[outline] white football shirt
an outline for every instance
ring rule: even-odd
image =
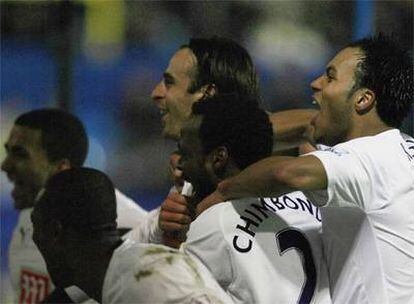
[[[231,303],[229,297],[220,287],[203,265],[193,260],[190,256],[179,251],[162,245],[140,243],[127,239],[120,247],[115,250],[108,267],[104,282],[102,296],[102,303],[106,304],[131,303],[147,303],[208,304]]]
[[[340,303],[409,303],[414,293],[414,141],[404,140],[399,131],[394,129],[373,136],[357,138],[337,145],[325,151],[312,152],[324,165],[328,180],[327,191],[310,191],[305,194],[318,204],[329,206],[321,209],[323,220],[323,236],[331,282],[333,301]]]
[[[262,199],[250,198],[221,203],[206,210],[190,225],[190,229],[187,235],[187,241],[181,246],[181,250],[200,260],[211,272],[220,285],[231,297],[235,303],[330,303],[326,265],[324,261],[321,237],[320,235],[321,217],[319,210],[300,192],[294,192],[277,198],[268,198]]]
[[[14,290],[16,299],[15,303],[38,303],[54,289],[54,287],[48,274],[44,260],[37,248],[32,239],[33,229],[32,223],[30,217],[33,208],[28,208],[20,211],[17,225],[15,227],[9,247],[9,269],[12,286]],[[121,228],[132,228],[145,218],[147,212],[119,191],[115,191],[117,202],[118,226]]]

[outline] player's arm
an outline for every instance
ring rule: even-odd
[[[197,208],[198,214],[209,207],[221,201],[225,201],[232,199],[246,197],[277,197],[286,193],[298,190],[319,190],[326,189],[327,185],[327,176],[323,165],[317,157],[309,155],[300,157],[291,157],[273,156],[262,160],[248,167],[235,176],[220,182],[215,192],[200,203]]]
[[[288,110],[271,113],[269,113],[269,118],[273,126],[274,137],[275,143],[275,147],[276,151],[285,150],[298,146],[306,141],[304,134],[311,121],[312,118],[316,115],[317,111],[312,109],[295,109],[293,110]]]

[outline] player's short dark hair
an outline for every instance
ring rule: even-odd
[[[219,146],[226,146],[230,154],[239,168],[243,169],[249,165],[271,154],[273,143],[273,134],[272,127],[267,114],[263,110],[259,108],[256,100],[247,99],[241,101],[232,97],[226,96],[214,96],[205,100],[197,102],[193,104],[193,114],[198,115],[202,115],[202,119],[199,134],[204,154],[207,154]]]
[[[251,58],[245,48],[230,39],[215,36],[210,38],[192,38],[187,45],[184,45],[180,48],[189,48],[194,54],[197,60],[197,67],[193,74],[194,79],[189,88],[189,92],[193,93],[204,85],[209,84],[215,84],[219,95],[232,95],[238,98],[244,96],[249,98],[259,100],[260,94],[258,77]]]
[[[101,172],[95,169],[81,167],[64,170],[52,176],[46,183],[45,190],[43,194],[35,206],[37,212],[41,212],[42,216],[45,220],[55,220],[61,222],[63,227],[70,228],[76,231],[85,233],[85,235],[93,233],[97,235],[103,232],[111,232],[116,231],[117,226],[116,221],[117,216],[114,186],[108,176]]]
[[[404,119],[409,113],[410,107],[413,102],[414,96],[414,82],[413,78],[414,72],[412,54],[397,43],[393,38],[381,34],[356,41],[347,46],[358,48],[362,51],[363,56],[357,66],[355,74],[355,84],[352,92],[363,87],[370,89],[375,93],[377,102],[376,108],[379,116],[383,122],[392,127],[400,127]]]
[[[81,121],[75,116],[65,111],[51,108],[49,109],[39,109],[24,113],[15,120],[15,125],[17,125],[39,130],[41,131],[41,145],[50,161],[57,161],[65,158],[70,161],[71,166],[76,167],[82,166],[86,158],[88,150],[88,138],[84,127]]]

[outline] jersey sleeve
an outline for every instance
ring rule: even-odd
[[[321,205],[334,205],[343,207],[356,205],[366,210],[370,207],[364,205],[369,202],[370,182],[369,176],[367,172],[367,164],[364,164],[360,156],[343,149],[336,149],[335,147],[322,151],[317,151],[307,154],[317,157],[323,164],[327,177],[328,183],[326,191],[304,191],[307,196]]]
[[[117,204],[117,219],[119,228],[133,228],[139,225],[148,212],[137,204],[137,203],[128,197],[117,189],[115,189],[115,192]]]
[[[160,208],[156,208],[145,215],[141,220],[138,226],[137,226],[132,230],[123,236],[123,239],[131,239],[131,240],[143,243],[147,243],[162,244],[162,231],[159,227],[158,223]]]
[[[182,245],[181,249],[200,260],[209,270],[220,285],[225,289],[233,280],[233,272],[231,251],[225,238],[222,224],[225,206],[226,203],[221,203],[210,208],[203,212],[190,226],[190,228],[187,234],[187,241]]]

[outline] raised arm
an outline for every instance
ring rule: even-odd
[[[274,138],[275,142],[275,147],[276,151],[284,150],[292,148],[298,146],[306,141],[304,134],[307,127],[310,123],[311,119],[316,115],[317,111],[312,109],[295,109],[293,110],[288,110],[271,113],[269,113],[269,118],[273,125]]]

